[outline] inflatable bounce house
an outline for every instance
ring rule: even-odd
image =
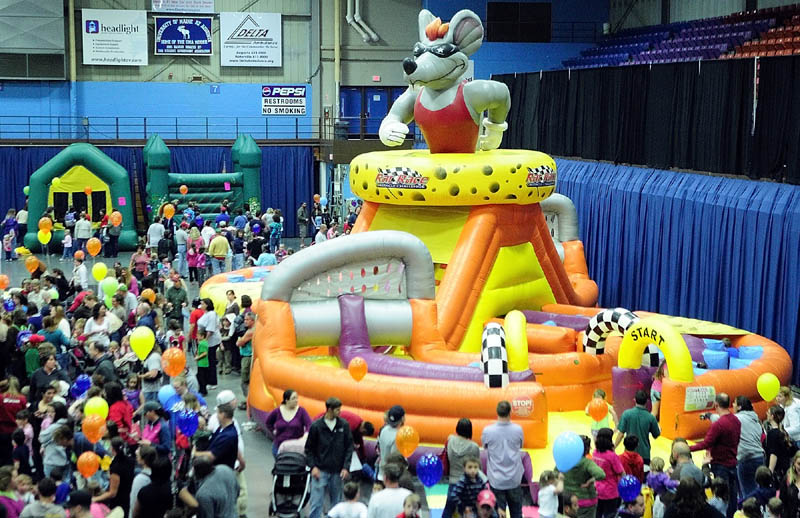
[[[63,217],[71,205],[79,212],[85,211],[91,215],[96,226],[99,222],[101,209],[108,215],[115,209],[122,214],[122,231],[119,238],[119,247],[123,250],[136,249],[137,235],[134,227],[133,206],[128,172],[124,168],[91,144],[83,143],[76,143],[67,147],[33,173],[29,181],[30,190],[28,210],[35,222],[48,206],[53,206],[56,222],[53,232],[55,242],[60,243],[63,238]],[[31,250],[39,250],[40,244],[36,234],[38,230],[36,224],[30,224],[24,239],[24,245]]]
[[[148,199],[148,204],[151,208],[151,218],[159,217],[163,206],[172,200],[179,200],[182,205],[191,201],[198,203],[200,218],[214,220],[224,199],[228,199],[230,207],[240,208],[246,203],[261,199],[261,173],[262,153],[254,139],[248,135],[239,135],[231,149],[233,172],[186,174],[170,173],[171,157],[170,151],[159,135],[152,135],[143,149],[143,160],[145,165]]]
[[[496,418],[496,403],[508,399],[514,421],[524,427],[526,448],[543,448],[548,442],[548,412],[582,411],[597,388],[603,388],[621,411],[632,406],[635,390],[649,389],[654,371],[665,361],[660,422],[665,437],[699,438],[710,424],[698,416],[709,409],[717,392],[748,396],[762,415],[767,405],[756,388],[759,377],[768,373],[784,384],[790,379],[791,361],[784,349],[770,340],[726,325],[625,309],[597,307],[597,286],[589,277],[572,201],[555,193],[557,174],[554,159],[536,151],[499,149],[510,103],[507,87],[494,81],[458,82],[469,55],[478,49],[484,32],[476,14],[463,9],[445,24],[424,9],[419,16],[419,43],[403,65],[410,87],[395,103],[379,129],[382,141],[391,147],[402,142],[412,119],[421,129],[431,150],[378,151],[356,157],[351,164],[351,187],[365,202],[352,234],[311,246],[289,257],[272,269],[248,269],[212,277],[203,288],[204,292],[260,293],[249,402],[251,416],[262,422],[287,388],[296,389],[311,416],[323,411],[326,398],[333,395],[364,418],[380,424],[389,405],[400,404],[406,409],[406,424],[415,428],[423,442],[442,444],[462,416],[472,418],[476,436]],[[351,375],[348,368],[353,361],[367,366],[367,374]]]

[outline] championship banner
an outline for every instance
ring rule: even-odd
[[[142,66],[148,64],[147,19],[146,11],[128,10],[82,9],[82,16],[83,65],[90,65]]]
[[[212,55],[212,17],[155,17],[155,39],[154,54],[159,55]]]
[[[221,66],[274,67],[282,67],[282,50],[281,13],[221,12],[220,17],[220,44]]]

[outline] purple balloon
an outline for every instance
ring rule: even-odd
[[[3,303],[3,308],[8,312],[12,312],[15,310],[16,306],[13,300],[9,298],[10,299],[6,299]]]
[[[254,224],[252,228],[253,233],[256,234],[260,233],[261,229],[261,226],[258,224]]]
[[[151,212],[152,210],[152,206],[148,204],[147,206],[146,204],[146,210],[147,212]]]
[[[188,410],[183,410],[176,414],[176,423],[179,430],[188,437],[193,436],[197,430],[199,424],[198,415],[196,412]]]
[[[201,216],[197,216],[195,219],[195,223],[196,223],[198,227],[202,227],[204,223],[204,221],[202,217]]]

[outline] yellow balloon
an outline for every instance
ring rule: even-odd
[[[780,388],[780,381],[773,373],[762,373],[757,380],[757,389],[764,401],[771,401],[778,395]]]
[[[92,275],[95,280],[100,281],[105,278],[108,271],[106,264],[102,263],[96,263],[92,268]]]
[[[110,469],[110,465],[112,461],[111,457],[107,455],[100,460],[100,467],[103,471],[107,471]]]
[[[136,355],[141,361],[145,360],[153,348],[155,341],[155,337],[153,331],[149,328],[145,326],[140,326],[135,328],[130,337],[130,344],[132,349]]]
[[[44,245],[48,244],[52,238],[52,233],[49,231],[44,232],[46,231],[39,230],[38,232],[37,230],[37,237],[40,243]]]
[[[53,187],[57,187],[59,186],[61,182],[61,178],[60,177],[56,177],[52,179],[52,183],[51,181]]]
[[[101,397],[96,396],[91,398],[85,403],[84,410],[84,415],[98,415],[104,419],[106,419],[108,415],[109,409],[108,403]]]

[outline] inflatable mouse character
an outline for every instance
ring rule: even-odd
[[[432,153],[473,153],[477,149],[490,150],[498,148],[507,127],[505,120],[510,107],[510,96],[506,84],[488,80],[462,81],[461,78],[467,69],[469,57],[479,49],[483,36],[483,27],[477,15],[469,10],[462,10],[455,14],[449,23],[443,23],[427,10],[421,10],[418,19],[420,41],[415,45],[412,56],[403,60],[404,77],[410,86],[395,102],[380,126],[379,137],[386,146],[397,146],[403,142],[409,130],[407,124],[413,120],[419,126]],[[486,132],[480,135],[481,124]],[[484,110],[489,115],[482,119]]]

